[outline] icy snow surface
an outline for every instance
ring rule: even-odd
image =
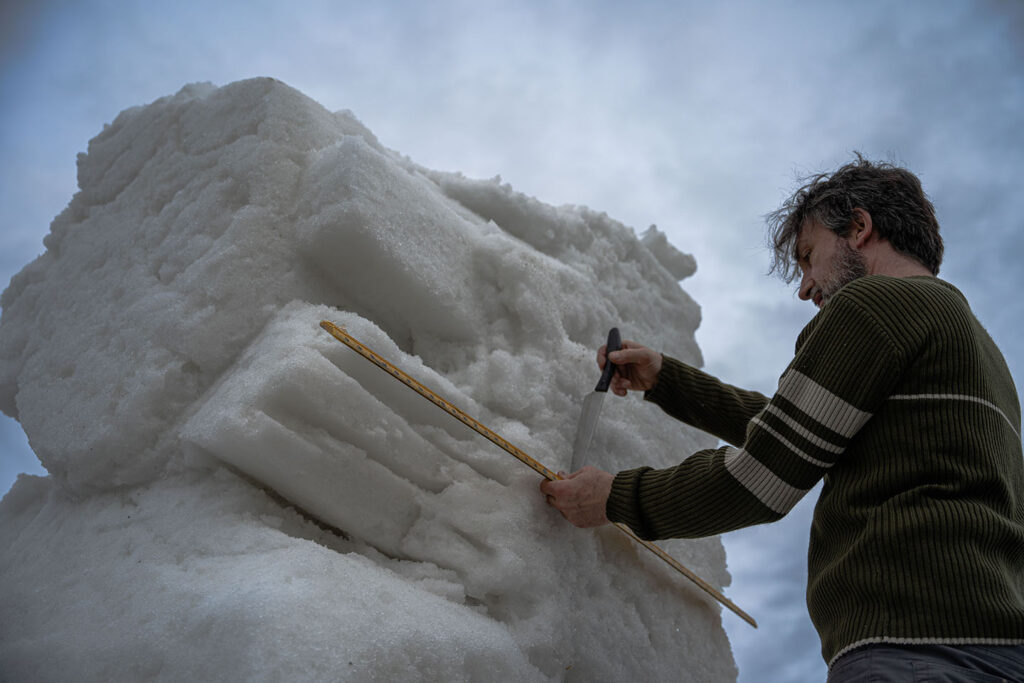
[[[346,348],[317,326],[322,318],[337,324],[552,469],[567,468],[582,397],[597,380],[594,352],[611,326],[690,362],[701,362],[693,336],[700,310],[677,284],[695,265],[653,228],[642,235],[588,208],[547,206],[500,183],[429,170],[386,148],[349,111],[331,113],[281,82],[257,78],[219,88],[204,83],[119,115],[78,158],[79,191],[53,223],[44,254],[14,277],[3,295],[0,331],[0,408],[20,421],[49,477],[21,476],[0,505],[0,669],[10,680],[542,680],[733,680],[736,674],[718,606],[616,530],[577,531],[543,503],[538,475]],[[712,442],[633,398],[607,401],[594,445],[596,464],[612,470],[643,464],[665,465]],[[717,586],[729,583],[719,540],[665,543],[676,557]]]

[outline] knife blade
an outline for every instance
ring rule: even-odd
[[[606,360],[606,364],[594,391],[589,393],[584,399],[573,447],[570,472],[577,471],[586,465],[589,448],[598,423],[605,395],[606,395],[616,366],[610,360]],[[607,353],[621,349],[621,340],[618,328],[613,328],[609,331],[606,348]]]

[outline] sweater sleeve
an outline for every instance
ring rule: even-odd
[[[777,392],[747,422],[741,444],[720,449],[699,451],[675,467],[660,470],[644,467],[617,473],[606,508],[608,518],[626,524],[644,539],[706,536],[779,519],[787,513],[839,459],[849,443],[891,392],[906,362],[876,315],[843,290],[810,322],[800,336],[795,357],[781,377]],[[749,405],[751,397],[733,393],[720,384],[685,380],[681,388],[670,380],[652,400],[687,392],[689,401],[701,406],[696,422],[710,426],[719,401],[726,411],[742,411],[740,406]],[[732,428],[718,431],[721,437],[731,436]]]
[[[745,439],[746,427],[750,420],[765,407],[769,399],[760,393],[746,390],[723,383],[714,377],[668,356],[664,356],[658,382],[654,388],[645,393],[644,399],[654,403],[671,416],[736,446],[742,445]]]

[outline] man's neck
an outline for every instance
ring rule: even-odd
[[[933,276],[932,272],[919,261],[894,250],[887,242],[880,245],[868,259],[869,274],[876,275],[886,275],[892,277]]]

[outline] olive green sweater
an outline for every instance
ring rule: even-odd
[[[830,663],[852,647],[873,642],[971,644],[1024,644],[1024,476],[1018,396],[1003,357],[958,290],[932,277],[897,278],[870,276],[852,282],[833,296],[799,336],[795,355],[772,398],[730,386],[666,356],[656,387],[645,395],[671,415],[733,445],[697,453],[671,469],[639,468],[618,473],[606,508],[609,519],[627,524],[645,539],[706,536],[779,519],[823,477],[825,482],[815,509],[810,537],[807,599],[810,615],[821,637],[823,657]]]

